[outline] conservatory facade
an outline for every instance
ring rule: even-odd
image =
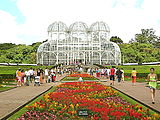
[[[88,64],[97,64],[106,65],[117,64],[121,64],[121,54],[119,46],[115,43],[109,41],[109,36],[110,30],[107,24],[103,22],[97,22],[93,23],[89,28],[85,23],[81,22],[76,22],[72,24],[68,27],[62,22],[55,22],[48,26],[48,41],[40,45],[37,51],[37,64],[46,65],[51,65],[60,64],[62,63],[66,65],[77,64],[81,63],[85,65]]]

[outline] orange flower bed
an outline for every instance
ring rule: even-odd
[[[72,75],[68,75],[68,77],[85,77],[90,78],[94,78],[94,76],[87,74],[70,74]]]

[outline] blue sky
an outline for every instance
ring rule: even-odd
[[[47,33],[47,27],[55,21],[61,21],[67,24],[67,26],[77,21],[84,21],[89,27],[93,23],[97,21],[102,21],[106,22],[109,26],[111,30],[109,37],[117,35],[125,42],[127,42],[131,39],[134,39],[135,34],[140,32],[141,28],[152,28],[156,30],[156,34],[160,36],[160,14],[157,13],[160,11],[159,5],[160,1],[158,0],[100,0],[0,0],[0,32],[3,34],[0,34],[0,43],[10,42],[18,44],[24,43],[25,44],[31,44],[38,41],[42,41],[48,38]]]
[[[2,10],[7,12],[16,17],[16,19],[17,23],[22,24],[25,22],[25,18],[17,6],[16,1],[10,0],[0,0],[0,10]]]

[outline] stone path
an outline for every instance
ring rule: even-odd
[[[29,86],[25,86],[19,87],[3,92],[0,93],[0,119],[1,119],[7,115],[11,113],[21,106],[23,105],[34,98],[35,97],[42,93],[46,91],[53,86],[55,86],[61,83],[57,82],[54,82],[56,83],[45,83],[40,85],[42,86],[35,86],[32,84]],[[65,76],[60,76],[62,77],[57,77],[57,81],[58,81],[64,77]]]
[[[156,90],[156,97],[155,104],[152,104],[152,102],[150,90],[147,86],[146,88],[146,83],[137,83],[135,84],[137,85],[133,86],[130,81],[124,81],[126,82],[122,83],[119,85],[118,85],[117,81],[113,87],[132,97],[139,101],[140,101],[145,104],[149,106],[154,109],[155,109],[160,112],[160,90]],[[110,82],[109,81],[107,82],[102,82],[103,84],[108,85],[109,85]]]

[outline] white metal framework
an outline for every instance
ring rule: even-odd
[[[52,65],[62,63],[67,65],[74,64],[82,63],[85,64],[100,64],[104,65],[109,64],[121,64],[121,54],[119,46],[115,43],[109,41],[109,34],[110,30],[107,24],[103,22],[96,22],[91,25],[89,29],[85,23],[81,22],[76,22],[72,24],[71,24],[69,28],[62,22],[54,22],[53,24],[49,25],[48,30],[48,37],[49,35],[48,41],[40,45],[37,52],[37,64],[48,65]]]

